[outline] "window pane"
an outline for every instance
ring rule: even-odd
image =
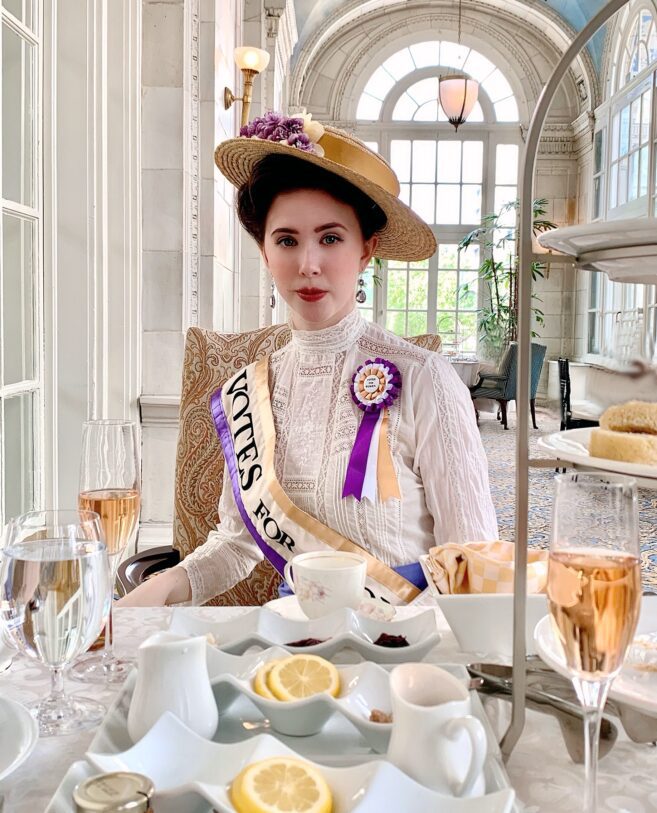
[[[462,181],[466,183],[481,183],[483,176],[483,142],[479,141],[465,141],[462,147],[463,154],[462,171]]]
[[[413,144],[412,171],[412,180],[416,182],[429,182],[433,183],[435,180],[436,156],[436,143],[434,140],[428,141],[423,141],[415,140]]]
[[[457,286],[458,280],[456,271],[440,271],[438,274],[437,299],[437,309],[442,310],[455,309],[457,302]]]
[[[641,130],[640,141],[642,145],[647,142],[649,137],[650,119],[650,105],[651,91],[649,89],[643,93],[642,98]]]
[[[34,267],[33,247],[34,243],[34,226],[32,222],[9,215],[3,215],[2,290],[3,301],[2,312],[2,323],[4,370],[4,385],[12,384],[34,377],[33,353],[34,307],[34,293],[33,289]]]
[[[33,124],[34,102],[32,91],[34,51],[34,47],[24,41],[15,33],[7,27],[3,27],[2,39],[2,197],[30,206],[34,206],[33,185],[34,170],[33,159]]]
[[[593,218],[596,219],[600,217],[601,213],[601,204],[602,176],[598,176],[594,178],[593,203]]]
[[[413,184],[412,188],[411,207],[422,219],[429,223],[435,222],[433,218],[435,202],[435,184]]]
[[[496,69],[482,84],[483,89],[485,90],[492,102],[496,102],[500,100],[505,99],[513,95],[513,90],[500,70]]]
[[[620,155],[626,155],[629,147],[629,142],[630,108],[628,104],[621,112],[620,117]]]
[[[468,47],[460,44],[448,41],[441,42],[440,59],[440,65],[458,68],[463,65],[470,51]]]
[[[461,176],[461,142],[457,141],[442,141],[438,143],[438,180],[444,183],[455,182],[459,183]]]
[[[589,272],[590,276],[589,303],[589,308],[598,308],[599,290],[599,272]]]
[[[438,312],[436,319],[436,332],[441,335],[444,343],[454,343],[456,328],[456,318],[454,313]]]
[[[411,45],[409,49],[417,68],[435,66],[439,64],[439,57],[440,41],[430,41]]]
[[[460,269],[478,269],[480,264],[479,258],[480,254],[480,246],[477,244],[471,244],[466,251],[465,249],[459,253]]]
[[[466,60],[463,67],[464,72],[469,74],[474,77],[477,81],[482,82],[496,70],[496,66],[488,59],[476,51],[471,51]]]
[[[619,162],[618,169],[618,182],[617,201],[617,205],[622,205],[627,202],[627,187],[628,165],[628,158],[624,158]]]
[[[467,313],[469,314],[459,313],[459,336],[462,351],[472,351],[476,350],[477,328],[477,313]]]
[[[630,149],[634,149],[639,146],[641,119],[641,98],[639,97],[632,102],[630,109]]]
[[[411,153],[411,142],[407,140],[391,140],[391,165],[401,182],[405,182],[410,180]]]
[[[438,77],[429,77],[415,83],[406,91],[411,98],[413,98],[418,105],[422,105],[430,101],[434,101],[438,99]]]
[[[462,185],[462,192],[461,224],[479,224],[481,221],[481,185]]]
[[[444,224],[458,224],[460,221],[460,213],[459,209],[460,199],[460,185],[439,184],[437,194],[436,217],[434,222]]]
[[[609,190],[609,207],[613,209],[617,206],[618,192],[618,164],[616,163],[611,166],[611,172]]]
[[[417,110],[413,118],[414,121],[432,121],[434,122],[438,120],[438,103],[435,101],[430,101],[421,105]]]
[[[415,309],[427,308],[428,278],[428,274],[426,271],[412,270],[409,274],[408,303],[408,307]]]
[[[405,48],[394,54],[383,63],[383,67],[397,80],[398,80],[415,70],[415,66],[408,48]]]
[[[34,500],[34,480],[33,419],[32,408],[33,398],[32,393],[5,399],[3,403],[4,420],[3,427],[5,460],[4,465],[5,517],[10,518],[32,509]]]
[[[413,336],[427,333],[427,316],[426,312],[408,312],[408,320],[407,335]]]
[[[398,100],[394,110],[392,112],[393,121],[411,121],[417,109],[417,103],[406,93],[402,93]]]
[[[640,161],[639,184],[639,197],[643,196],[648,193],[649,165],[649,149],[647,144],[640,151]]]
[[[611,156],[612,160],[616,160],[618,158],[619,150],[619,126],[620,118],[619,114],[615,114],[613,118],[612,125],[612,154]]]
[[[477,272],[462,272],[459,277],[459,309],[468,310],[476,310],[477,305],[478,276]]]
[[[444,269],[456,269],[458,266],[458,249],[457,244],[440,244],[439,249],[439,268]],[[468,252],[472,251],[474,247],[469,247]]]
[[[628,194],[628,200],[632,200],[636,199],[638,192],[639,162],[639,152],[636,151],[631,153],[629,159],[629,171]]]
[[[357,119],[374,120],[378,120],[382,104],[380,100],[374,98],[367,93],[363,92],[359,100],[357,111]]]
[[[594,354],[599,353],[598,319],[596,313],[588,313],[588,352]]]
[[[366,141],[364,142],[363,142],[368,148],[374,152],[378,153],[378,142],[374,141]]]
[[[403,336],[407,335],[406,326],[406,312],[404,311],[400,312],[388,311],[386,317],[386,328],[399,336]]]
[[[503,122],[509,122],[518,121],[519,115],[517,104],[514,97],[511,97],[495,103],[494,107],[497,121]]]
[[[495,196],[494,209],[499,215],[504,205],[513,203],[516,199],[517,195],[517,188],[514,186],[496,186],[495,191]],[[499,225],[504,226],[509,226],[514,227],[516,222],[516,209],[512,207],[499,218]]]
[[[379,67],[372,75],[364,90],[376,99],[384,100],[388,92],[395,85],[395,80],[383,67]]]
[[[517,180],[518,166],[518,145],[509,145],[501,144],[496,146],[496,157],[495,180],[495,184],[516,184]]]
[[[406,183],[402,183],[400,186],[400,200],[406,204],[406,205],[410,206],[410,184]]]
[[[406,285],[407,273],[405,269],[403,270],[389,270],[387,278],[387,307],[399,309],[406,308]]]

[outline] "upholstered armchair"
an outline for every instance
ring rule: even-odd
[[[478,381],[470,390],[473,400],[477,398],[488,398],[497,401],[500,406],[503,429],[508,429],[507,414],[507,405],[509,401],[516,399],[517,361],[517,342],[512,342],[505,351],[497,371],[493,373],[481,373]],[[537,343],[531,343],[531,370],[530,407],[533,427],[537,429],[535,410],[535,400],[540,376],[546,352],[546,347]]]
[[[212,419],[209,404],[211,394],[241,368],[270,354],[287,343],[291,334],[287,325],[277,325],[239,334],[222,334],[193,327],[187,331],[185,348],[176,462],[173,531],[173,549],[161,548],[131,557],[118,569],[121,588],[127,592],[159,569],[175,564],[204,542],[219,521],[218,504],[223,485],[224,456]],[[228,591],[210,601],[210,605],[260,605],[277,596],[280,577],[266,560],[257,565],[248,577]],[[412,343],[434,351],[440,351],[441,336],[426,334],[410,338]]]

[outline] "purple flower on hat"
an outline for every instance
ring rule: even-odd
[[[240,128],[240,137],[255,138],[286,144],[308,152],[317,152],[318,149],[304,130],[304,118],[296,117],[286,117],[271,111],[262,116],[257,118]]]

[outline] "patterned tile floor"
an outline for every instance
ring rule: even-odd
[[[509,420],[509,430],[505,431],[491,414],[483,414],[480,423],[481,436],[489,461],[489,474],[494,503],[496,507],[501,539],[514,539],[515,486],[515,414],[511,413]],[[530,545],[543,548],[548,547],[551,524],[552,492],[552,480],[555,472],[551,469],[530,469],[529,510],[530,515],[529,528]],[[644,588],[657,593],[657,492],[640,489],[640,528],[642,548],[642,563]],[[540,409],[537,413],[538,430],[530,429],[530,456],[547,456],[537,448],[538,437],[559,430],[559,418],[554,414]]]

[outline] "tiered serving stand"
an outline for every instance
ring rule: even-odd
[[[519,191],[519,222],[520,268],[518,292],[518,388],[517,413],[518,417],[516,459],[516,561],[514,589],[513,697],[511,722],[501,742],[502,752],[508,759],[524,728],[527,684],[525,626],[526,604],[526,576],[528,529],[528,475],[530,466],[556,466],[558,461],[532,460],[529,456],[529,399],[531,344],[531,297],[532,279],[529,270],[533,260],[546,261],[546,254],[535,255],[532,243],[532,208],[535,165],[542,129],[551,103],[562,80],[574,59],[598,30],[618,11],[627,4],[627,0],[610,0],[578,34],[556,67],[541,94],[527,132]],[[614,281],[657,283],[657,224],[654,217],[592,224],[556,230],[544,235],[540,241],[543,246],[558,249],[575,259],[575,265],[584,269],[605,271]],[[570,463],[568,450],[559,451],[558,460]]]

